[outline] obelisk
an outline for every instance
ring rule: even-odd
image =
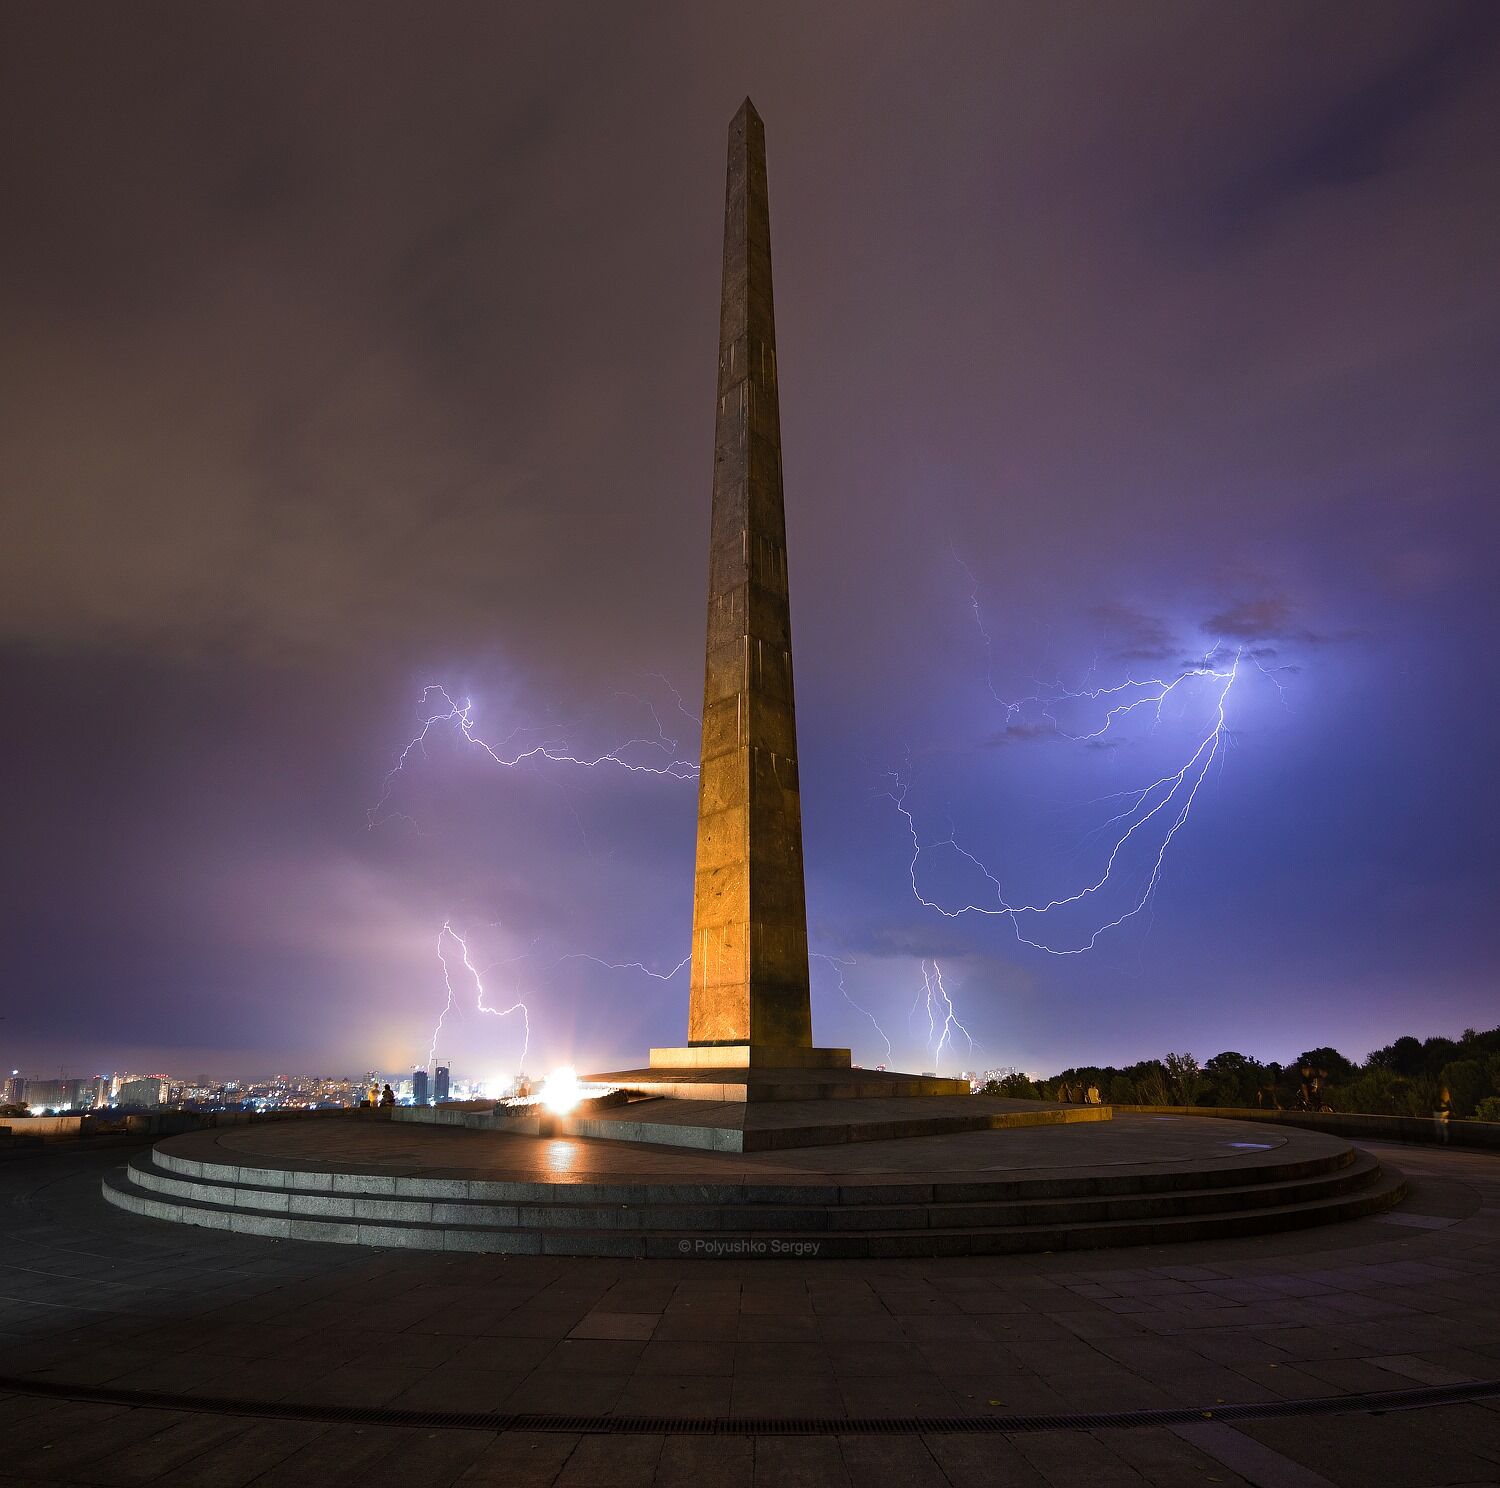
[[[791,647],[765,143],[763,123],[748,97],[729,125],[702,746],[697,836],[688,1046],[722,1049],[727,1062],[774,1063],[776,1051],[812,1051],[802,839]]]

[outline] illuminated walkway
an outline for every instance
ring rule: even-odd
[[[127,1151],[15,1158],[0,1164],[0,1373],[93,1400],[0,1391],[0,1488],[32,1483],[311,1484],[547,1484],[1008,1483],[1070,1488],[1084,1484],[1411,1488],[1500,1482],[1500,1395],[1377,1414],[1364,1407],[1288,1414],[1289,1403],[1500,1380],[1500,1157],[1423,1148],[1370,1147],[1411,1180],[1406,1204],[1381,1216],[1299,1233],[1097,1253],[935,1260],[645,1261],[376,1251],[196,1230],[119,1213],[99,1198],[100,1179]],[[599,1429],[604,1419],[767,1420],[763,1432],[713,1435],[635,1420],[627,1433]],[[538,1414],[542,1430],[495,1430],[485,1415]],[[782,1436],[768,1423],[789,1417],[822,1419],[825,1429]],[[872,1420],[919,1417],[916,1430],[876,1435]],[[1035,1419],[1146,1412],[1112,1425]],[[192,1396],[241,1403],[234,1409],[191,1410]],[[959,1430],[979,1417],[1014,1423],[1004,1430]],[[436,1425],[432,1412],[470,1413],[456,1428]],[[145,1408],[123,1392],[155,1392],[170,1399]]]

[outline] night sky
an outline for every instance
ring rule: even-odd
[[[0,15],[0,649],[5,797],[0,1062],[34,1073],[410,1069],[446,998],[437,940],[446,919],[466,935],[494,1005],[530,1007],[529,1065],[619,1066],[684,1037],[687,986],[582,958],[670,970],[689,950],[695,784],[664,775],[536,760],[505,770],[440,724],[389,783],[429,683],[473,701],[474,732],[512,754],[533,745],[654,765],[694,759],[702,662],[725,128],[747,91],[767,123],[811,946],[890,1035],[896,1067],[934,1067],[918,997],[933,957],[969,1031],[935,1061],[945,1069],[1128,1062],[1178,1049],[1285,1059],[1327,1042],[1358,1058],[1390,1038],[1500,1022],[1499,669],[1494,638],[1500,423],[1500,7],[1462,4],[489,5],[9,4]],[[1078,956],[1019,944],[1012,921],[919,906],[893,774],[925,844],[954,835],[1018,902],[1069,896],[1102,872],[1121,796],[1183,766],[1212,725],[1213,680],[1194,678],[1092,741],[1098,706],[1004,703],[1160,675],[1204,654],[1240,659],[1215,760],[1165,855],[1154,901]],[[515,1071],[521,1020],[482,1018],[456,961],[459,1001],[437,1048],[463,1077]],[[1103,892],[1046,922],[1067,947],[1134,903],[1151,867],[1143,829]],[[814,1037],[874,1064],[886,1046],[813,960]],[[923,896],[952,909],[994,895],[972,863],[936,846],[917,865]]]

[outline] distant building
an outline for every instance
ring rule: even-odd
[[[160,1080],[162,1084],[162,1098],[156,1102],[157,1106],[166,1106],[166,1088],[169,1084],[168,1078],[162,1074],[117,1074],[110,1077],[110,1098],[107,1102],[108,1106],[123,1106],[128,1103],[132,1106],[139,1106],[139,1101],[127,1101],[119,1094],[128,1085],[135,1085],[142,1080]]]
[[[32,1080],[26,1081],[26,1098],[33,1111],[58,1110],[71,1105],[71,1096],[63,1094],[69,1082],[62,1080]]]
[[[426,1107],[429,1103],[429,1091],[428,1072],[424,1067],[413,1071],[412,1082],[413,1091],[412,1096],[413,1105]]]
[[[441,1104],[449,1100],[451,1084],[449,1067],[445,1065],[438,1065],[434,1072],[434,1082],[433,1099],[435,1104]]]
[[[166,1103],[168,1084],[167,1077],[154,1075],[128,1079],[121,1083],[115,1097],[116,1103],[121,1106],[137,1106],[147,1108],[160,1107]]]
[[[33,1110],[77,1111],[91,1109],[96,1101],[96,1084],[92,1078],[62,1078],[55,1080],[23,1080],[24,1098]],[[13,1075],[12,1080],[20,1079]]]
[[[7,1104],[22,1104],[25,1100],[25,1095],[27,1083],[26,1079],[13,1070],[4,1082],[3,1092],[0,1097]]]

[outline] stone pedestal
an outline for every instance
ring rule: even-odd
[[[649,1064],[654,1069],[757,1068],[799,1069],[806,1068],[847,1069],[851,1067],[851,1051],[847,1049],[738,1044],[734,1045],[695,1045],[683,1047],[651,1048]]]

